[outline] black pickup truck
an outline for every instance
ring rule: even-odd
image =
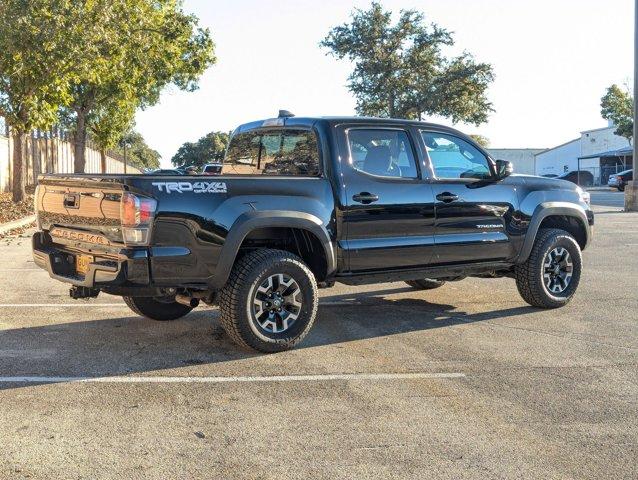
[[[339,282],[352,285],[403,280],[416,289],[425,290],[468,277],[512,277],[524,301],[536,307],[553,308],[567,304],[577,290],[582,268],[581,252],[590,242],[594,220],[587,193],[571,182],[512,174],[511,163],[494,159],[470,138],[453,129],[434,124],[392,119],[354,118],[300,118],[284,113],[280,117],[241,125],[233,134],[219,176],[89,175],[41,175],[36,195],[38,231],[32,239],[35,263],[48,271],[51,277],[70,284],[72,298],[93,298],[100,292],[121,296],[135,313],[157,320],[174,320],[187,314],[201,302],[219,305],[221,324],[237,343],[268,353],[288,349],[302,340],[312,326],[318,307],[317,289]]]

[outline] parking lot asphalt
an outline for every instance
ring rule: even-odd
[[[604,199],[592,194],[597,212],[594,244],[584,252],[584,274],[575,300],[564,309],[543,311],[524,304],[511,279],[468,279],[425,292],[413,291],[401,282],[354,288],[340,285],[323,291],[316,327],[297,350],[265,356],[238,349],[219,327],[217,308],[200,309],[176,322],[155,322],[136,317],[119,298],[103,295],[93,301],[70,301],[67,287],[50,279],[31,262],[28,237],[0,240],[0,478],[227,478],[231,479],[364,478],[449,478],[636,478],[638,474],[638,292],[638,214],[623,213]]]

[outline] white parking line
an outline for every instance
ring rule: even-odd
[[[39,271],[45,273],[46,273],[46,271],[42,269],[38,268],[0,268],[0,272],[8,271],[6,272],[13,271]]]
[[[337,381],[373,381],[396,380],[435,379],[464,378],[465,374],[456,372],[448,373],[391,373],[369,374],[364,373],[346,374],[296,375],[276,376],[250,376],[208,377],[130,376],[90,377],[60,377],[38,376],[16,376],[0,377],[0,383],[135,383],[210,383],[214,384],[223,383],[259,383]]]
[[[57,308],[80,307],[124,307],[128,306],[124,303],[86,303],[58,304],[54,303],[46,304],[26,304],[23,303],[19,304],[0,304],[0,308],[16,308],[20,307],[31,308],[51,308],[49,307]]]
[[[62,304],[56,303],[8,303],[6,304],[0,304],[0,308],[17,308],[21,307],[30,308],[53,308],[82,307],[127,307],[126,303],[66,303]],[[357,305],[361,303],[350,302],[320,301],[320,306],[340,306]]]

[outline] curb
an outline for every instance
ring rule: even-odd
[[[36,215],[32,215],[27,217],[13,221],[2,224],[0,224],[0,235],[3,235],[14,229],[23,227],[28,225],[36,220]]]

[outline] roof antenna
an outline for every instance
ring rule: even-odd
[[[279,110],[278,117],[279,118],[288,118],[296,116],[288,110]]]

